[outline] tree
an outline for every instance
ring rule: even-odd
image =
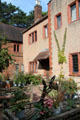
[[[14,25],[20,27],[26,27],[26,22],[27,18],[26,13],[25,13],[17,7],[11,4],[12,3],[8,4],[5,2],[2,3],[1,1],[0,14],[0,21],[4,23]]]
[[[31,24],[32,26],[32,24],[34,21],[34,12],[33,11],[29,12],[29,15],[25,15],[27,14],[25,13],[19,8],[15,6],[10,3],[11,4],[7,4],[6,2],[0,2],[0,7],[1,5],[0,10],[0,22],[7,23],[5,24],[10,24],[15,26],[25,28],[25,27],[28,28]]]
[[[15,6],[10,3],[10,4],[5,3],[7,2],[1,2],[0,0],[0,22],[1,22],[12,25],[19,27],[26,28],[30,27],[34,22],[34,11],[30,11],[28,15],[19,8]],[[46,15],[48,13],[46,12],[42,12],[42,16]]]
[[[9,63],[13,63],[12,54],[11,56],[8,52],[8,48],[6,47],[2,48],[4,47],[1,46],[5,45],[6,46],[7,42],[4,41],[6,41],[4,37],[3,40],[1,36],[0,39],[0,72],[1,72],[10,65],[9,64]]]

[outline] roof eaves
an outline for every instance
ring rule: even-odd
[[[23,34],[35,26],[43,21],[48,18],[48,15],[47,15],[43,17],[38,21],[28,28],[21,33]]]

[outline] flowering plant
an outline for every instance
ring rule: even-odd
[[[42,119],[52,116],[53,112],[53,100],[49,98],[48,98],[44,100],[43,104],[39,103],[38,103],[34,106],[38,109],[39,113],[39,118]]]

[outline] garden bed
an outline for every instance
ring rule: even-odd
[[[64,113],[62,113],[58,115],[57,115],[54,117],[52,117],[45,120],[80,120],[80,108],[75,108],[77,109],[73,109]],[[10,120],[19,120],[19,118],[17,118],[9,112],[7,110],[6,112],[7,118],[8,116]],[[30,120],[28,118],[24,118],[27,120]],[[26,117],[27,117],[27,116],[26,115]],[[31,117],[30,119],[31,120]]]

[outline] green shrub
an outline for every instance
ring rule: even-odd
[[[2,75],[0,73],[0,81],[4,80],[3,79]]]
[[[41,84],[42,80],[42,77],[39,75],[27,74],[25,75],[26,83],[27,84],[31,84],[31,83],[35,85],[37,85]]]
[[[24,73],[20,72],[21,73],[17,73],[19,74],[14,76],[14,81],[16,85],[17,83],[17,87],[19,83],[20,84],[22,85],[26,84],[25,77]]]
[[[69,79],[61,81],[61,90],[65,92],[67,94],[75,94],[77,90],[77,84],[73,79],[69,78]]]
[[[17,113],[23,110],[24,110],[25,106],[29,100],[29,99],[25,94],[23,89],[17,88],[19,89],[17,89],[13,92],[14,98],[13,96],[10,100],[10,110],[13,112]]]
[[[25,74],[21,72],[19,73],[17,74],[19,75],[15,75],[14,80],[14,81],[17,86],[20,84],[21,86],[29,84],[31,84],[31,83],[35,85],[39,85],[42,81],[42,77],[40,75],[26,74]]]

